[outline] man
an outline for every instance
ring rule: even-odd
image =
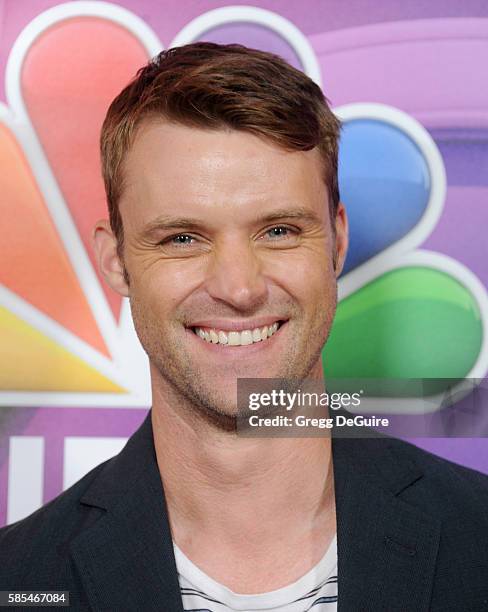
[[[112,289],[130,299],[135,328],[150,360],[153,406],[145,422],[118,457],[104,463],[44,508],[0,533],[0,590],[69,590],[72,609],[164,611],[198,610],[361,611],[488,611],[488,478],[390,438],[340,439],[326,437],[248,437],[235,430],[245,416],[237,404],[237,378],[310,380],[326,389],[320,354],[329,334],[337,304],[337,281],[347,253],[348,231],[345,207],[339,201],[337,166],[339,123],[317,85],[276,56],[238,46],[198,43],[160,53],[111,104],[102,131],[100,151],[111,222],[99,221],[93,234],[101,272]]]

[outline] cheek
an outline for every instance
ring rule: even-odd
[[[191,261],[183,262],[156,261],[146,268],[143,274],[137,275],[137,281],[131,285],[131,293],[138,301],[157,313],[170,312],[183,302],[187,296],[191,294],[201,281],[201,268]]]
[[[332,259],[327,257],[325,252],[310,252],[308,257],[304,257],[303,253],[298,257],[283,261],[283,265],[274,267],[274,278],[291,294],[301,303],[303,308],[308,309],[319,303],[327,302],[334,291],[335,277]]]
[[[318,342],[324,342],[327,336],[335,314],[337,303],[337,286],[332,264],[328,265],[326,262],[321,265],[310,266],[306,274],[303,274],[300,280],[300,295],[299,299],[311,330],[316,330],[311,334],[316,336]]]

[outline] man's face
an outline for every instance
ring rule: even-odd
[[[341,271],[347,245],[347,221],[341,204],[336,239],[330,226],[327,189],[323,179],[323,163],[318,151],[289,152],[245,132],[196,129],[160,121],[150,121],[141,126],[124,163],[124,186],[120,207],[124,230],[124,263],[130,283],[127,289],[136,331],[150,359],[154,384],[174,390],[203,414],[220,416],[236,414],[236,378],[304,378],[321,370],[321,350],[329,334],[337,303],[336,277]],[[334,271],[333,256],[337,249],[337,263]]]

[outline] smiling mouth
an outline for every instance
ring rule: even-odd
[[[277,332],[286,321],[282,320],[278,320],[271,325],[267,325],[248,330],[236,331],[222,330],[213,328],[195,327],[190,328],[194,333],[207,343],[214,344],[220,344],[226,346],[247,346],[261,342],[265,342]]]

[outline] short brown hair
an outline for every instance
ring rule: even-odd
[[[108,110],[101,132],[101,159],[111,227],[117,239],[121,254],[123,243],[123,227],[118,205],[123,186],[122,165],[133,140],[136,129],[144,118],[159,117],[191,127],[207,129],[230,129],[244,131],[263,138],[289,151],[307,151],[318,147],[324,161],[324,177],[329,193],[329,211],[333,226],[339,200],[338,175],[338,143],[341,123],[330,109],[328,103],[319,86],[307,76],[276,55],[236,44],[222,45],[206,42],[199,42],[163,51],[147,64],[113,101]]]

